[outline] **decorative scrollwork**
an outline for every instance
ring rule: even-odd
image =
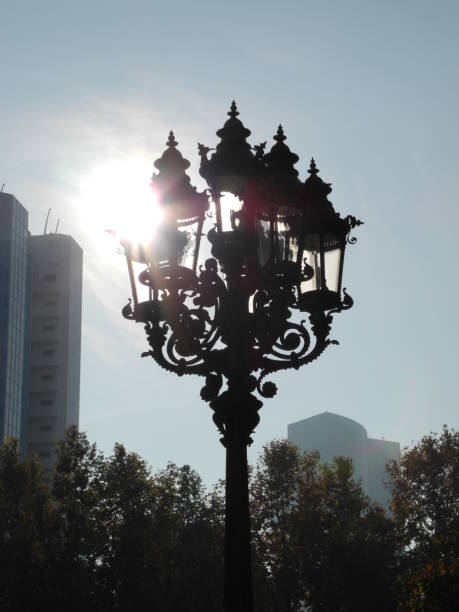
[[[346,239],[347,243],[351,245],[356,244],[357,240],[356,236],[350,237],[350,233],[355,227],[365,224],[354,216],[353,215],[349,215],[343,220],[348,223],[349,229]]]
[[[122,309],[122,316],[127,319],[132,320],[134,319],[133,311],[131,306],[132,302],[131,298],[128,298],[128,302]]]
[[[209,373],[206,377],[206,382],[205,386],[201,390],[201,398],[205,401],[209,402],[217,398],[223,383],[223,379],[221,374],[215,374]]]
[[[244,266],[240,268],[238,276],[225,281],[220,277],[218,261],[210,257],[200,269],[194,286],[184,283],[182,289],[172,275],[167,277],[155,300],[137,305],[134,313],[130,301],[123,310],[123,316],[130,319],[143,320],[150,349],[142,356],[150,356],[163,368],[179,375],[194,374],[205,376],[207,380],[201,390],[201,397],[208,402],[215,402],[221,391],[224,379],[233,380],[232,387],[244,389],[248,394],[255,390],[263,397],[273,397],[277,391],[275,383],[265,380],[268,375],[280,370],[296,369],[316,359],[329,345],[338,343],[328,338],[330,332],[333,315],[352,306],[352,299],[344,288],[342,299],[336,307],[328,311],[314,310],[307,320],[298,321],[292,320],[292,310],[297,304],[297,290],[291,282],[297,282],[286,268],[268,276],[272,280],[251,294],[248,269]],[[227,286],[239,289],[230,291]],[[148,283],[148,274],[143,275]]]

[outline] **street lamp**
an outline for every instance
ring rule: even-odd
[[[262,403],[254,393],[269,399],[277,393],[276,385],[264,379],[275,371],[301,367],[316,359],[328,345],[338,343],[328,338],[334,314],[350,308],[354,302],[341,286],[345,245],[356,241],[349,232],[361,222],[351,216],[341,218],[327,198],[332,188],[319,177],[315,161],[311,161],[308,180],[302,183],[294,166],[299,158],[286,146],[284,130],[279,125],[273,148],[265,153],[266,142],[252,148],[247,141],[250,132],[239,119],[234,101],[225,124],[216,134],[221,138],[215,150],[198,144],[201,160],[200,173],[209,185],[208,194],[197,192],[186,174],[189,162],[179,153],[174,135],[170,133],[166,151],[154,164],[158,171],[151,180],[164,216],[148,242],[138,246],[123,240],[133,297],[123,309],[123,317],[144,323],[150,350],[141,356],[151,356],[163,368],[179,375],[194,374],[206,377],[200,396],[210,404],[226,453],[225,555],[224,608],[226,612],[244,612],[253,610],[251,576],[247,452]],[[199,266],[199,247],[210,198],[214,213],[214,226],[207,234],[212,256]],[[304,320],[295,320],[295,310],[309,313],[309,329]],[[228,388],[221,391],[224,380]]]

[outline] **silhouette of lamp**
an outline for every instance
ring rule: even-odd
[[[141,356],[150,356],[164,369],[179,375],[192,374],[206,377],[200,396],[209,403],[226,452],[224,605],[225,612],[249,612],[253,610],[251,574],[247,452],[262,403],[258,397],[271,398],[277,393],[276,384],[264,379],[277,371],[293,368],[298,369],[316,359],[329,345],[338,343],[328,338],[334,315],[353,306],[352,300],[342,287],[345,244],[355,242],[349,232],[361,222],[352,216],[341,218],[327,198],[332,188],[319,177],[315,161],[311,161],[308,180],[302,182],[295,167],[299,157],[289,150],[283,128],[279,126],[273,147],[265,154],[266,142],[254,147],[247,142],[250,132],[241,122],[234,101],[228,119],[217,134],[221,139],[214,150],[199,144],[200,173],[209,186],[208,193],[196,191],[185,172],[190,164],[178,151],[174,135],[170,133],[166,151],[154,164],[158,171],[151,179],[164,218],[149,242],[139,245],[123,241],[133,297],[123,309],[124,317],[144,324],[150,349]],[[210,197],[212,205],[213,227],[206,233],[212,257],[200,259],[200,244]],[[308,312],[309,325],[301,317],[298,311]]]

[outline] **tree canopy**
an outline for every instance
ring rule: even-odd
[[[390,485],[392,496],[392,508],[403,550],[401,561],[399,584],[400,597],[407,605],[402,609],[438,612],[456,610],[459,602],[459,432],[445,427],[440,435],[430,434],[404,453],[399,464],[392,462],[389,467]]]
[[[22,459],[16,440],[0,445],[0,610],[20,612],[95,610],[102,612],[139,610],[215,612],[221,610],[223,569],[224,482],[207,492],[199,475],[188,466],[169,465],[154,474],[141,457],[118,444],[107,458],[82,434],[71,428],[58,448],[53,481],[46,483],[37,459]],[[445,428],[440,435],[431,434],[403,453],[400,464],[394,462],[388,467],[393,509],[389,516],[363,494],[359,483],[353,479],[351,460],[337,457],[331,465],[321,465],[318,453],[303,453],[284,439],[267,444],[251,474],[252,551],[256,610],[260,612],[339,611],[454,611],[459,597],[459,433]]]
[[[266,446],[257,466],[252,485],[254,504],[254,544],[260,593],[266,594],[261,609],[268,611],[293,612],[309,606],[311,610],[387,611],[395,609],[393,588],[396,568],[396,549],[393,524],[380,507],[371,503],[352,476],[352,462],[348,459],[336,458],[331,465],[320,464],[319,453],[300,454],[296,447],[285,441],[274,441]]]

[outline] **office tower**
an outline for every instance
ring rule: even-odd
[[[377,502],[387,510],[389,506],[390,493],[384,485],[384,481],[388,479],[385,469],[385,464],[390,460],[400,461],[400,443],[368,438],[365,428],[360,424],[349,418],[329,412],[325,412],[288,425],[288,439],[296,445],[302,452],[319,451],[323,463],[331,463],[336,456],[342,456],[352,458],[355,479],[361,481],[363,491],[374,501]]]
[[[27,448],[29,456],[37,455],[42,464],[47,478],[51,475],[55,457],[56,442],[63,437],[68,426],[79,424],[79,400],[82,286],[82,250],[70,236],[59,234],[30,236],[30,247],[32,266],[31,293],[31,340]]]
[[[11,436],[19,439],[22,451],[25,447],[29,333],[29,320],[27,315],[29,303],[28,278],[29,271],[28,258],[28,213],[13,195],[1,192],[0,197],[0,442],[6,441]]]

